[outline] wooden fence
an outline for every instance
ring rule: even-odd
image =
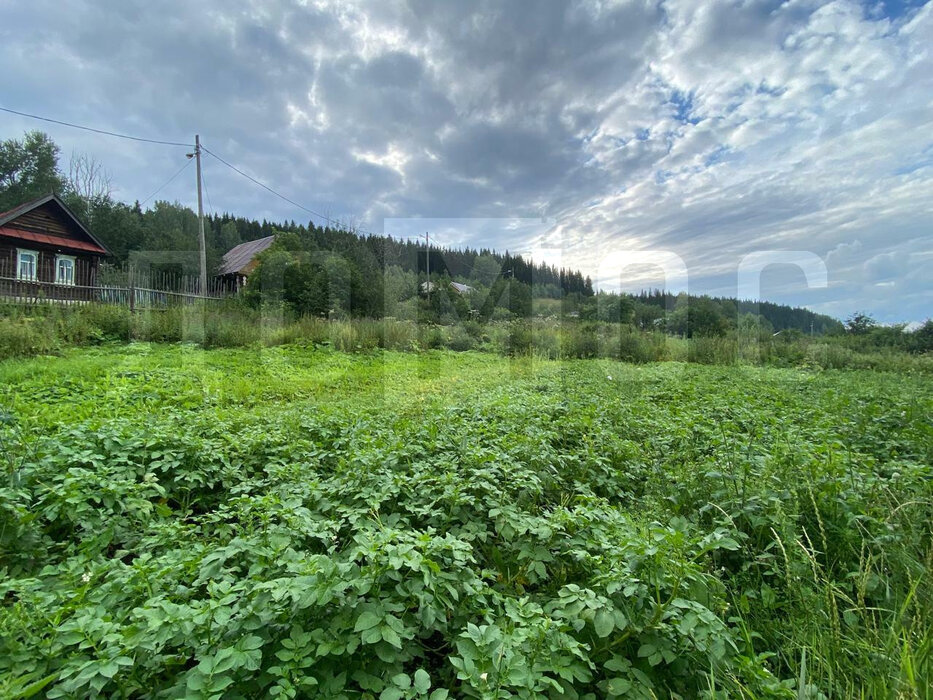
[[[104,266],[94,275],[81,275],[83,279],[93,279],[97,284],[60,284],[48,281],[19,279],[11,265],[0,262],[0,302],[29,305],[46,304],[77,304],[100,303],[128,306],[131,311],[147,309],[161,309],[204,302],[216,302],[230,295],[233,291],[221,280],[209,279],[206,295],[199,292],[200,282],[197,276],[175,274],[159,271],[152,271]]]

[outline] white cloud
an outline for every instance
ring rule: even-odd
[[[886,320],[926,317],[933,297],[920,262],[929,261],[933,199],[933,1],[895,17],[852,0],[675,0],[616,3],[483,2],[473,6],[397,0],[364,4],[255,2],[239,14],[220,2],[164,8],[136,1],[110,6],[39,0],[7,7],[0,33],[0,67],[6,79],[4,105],[132,133],[175,139],[199,131],[207,144],[293,198],[334,215],[359,215],[368,228],[381,229],[382,217],[555,217],[564,250],[561,261],[595,275],[604,250],[623,247],[674,251],[688,263],[693,289],[730,292],[740,256],[761,249],[809,250],[825,258],[831,276],[828,290],[807,291],[793,274],[771,286],[777,298],[844,315],[857,307]],[[90,150],[110,168],[126,199],[145,197],[176,169],[178,153],[49,127],[64,151]],[[208,161],[206,173],[215,206],[249,216],[300,219],[303,215]],[[496,241],[485,224],[475,233],[484,244],[515,250],[540,242],[542,235],[503,230]],[[4,116],[0,124],[9,137],[37,124]],[[190,186],[177,182],[168,194],[191,202]]]

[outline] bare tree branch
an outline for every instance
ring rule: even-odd
[[[75,195],[81,199],[84,206],[86,222],[90,225],[94,207],[109,198],[113,192],[111,175],[96,158],[87,154],[78,154],[73,151],[70,160],[67,181],[67,186]]]

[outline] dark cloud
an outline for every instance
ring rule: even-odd
[[[929,141],[916,138],[933,127],[933,66],[928,47],[933,39],[931,4],[753,0],[725,2],[675,0],[440,3],[418,0],[349,4],[334,2],[171,3],[7,2],[0,5],[0,68],[4,76],[4,106],[144,136],[188,140],[199,132],[206,145],[278,190],[329,216],[354,218],[370,229],[399,217],[555,217],[566,263],[595,272],[605,251],[627,247],[672,249],[689,264],[695,290],[728,288],[738,256],[757,249],[807,249],[827,258],[833,284],[819,293],[774,283],[774,294],[836,312],[845,302],[884,316],[906,307],[876,287],[896,279],[910,316],[927,315],[933,298],[918,266],[929,252],[930,188]],[[184,151],[109,139],[4,115],[0,120],[5,138],[34,127],[47,128],[68,156],[73,149],[93,153],[111,169],[121,197],[130,200],[147,196],[184,163]],[[307,217],[208,158],[204,172],[214,208],[270,219]],[[539,229],[461,226],[485,244],[519,250],[543,239]],[[163,194],[192,203],[191,178],[180,178]]]

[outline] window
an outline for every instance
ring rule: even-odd
[[[56,284],[71,285],[75,285],[74,267],[75,269],[75,257],[59,255],[56,258]]]
[[[21,280],[36,281],[38,262],[38,253],[33,251],[18,249],[17,279]]]

